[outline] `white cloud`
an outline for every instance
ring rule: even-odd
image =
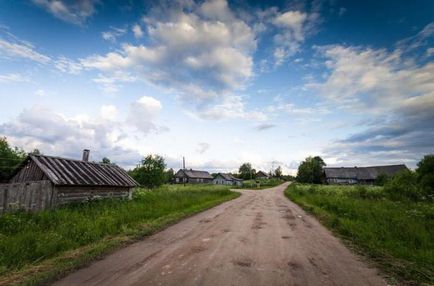
[[[99,0],[79,0],[75,1],[59,0],[32,0],[35,4],[43,8],[54,16],[66,22],[69,22],[74,24],[81,25],[91,16],[95,13],[95,7]]]
[[[325,64],[329,71],[323,81],[307,84],[306,87],[322,96],[338,108],[370,116],[370,121],[359,126],[366,128],[346,138],[332,143],[325,151],[326,155],[340,162],[355,164],[370,162],[374,164],[397,163],[408,163],[414,167],[414,163],[424,154],[432,152],[434,133],[434,63],[429,61],[418,61],[406,55],[405,50],[402,40],[395,51],[358,47],[348,47],[336,45],[317,48],[320,54],[324,59]],[[413,43],[422,43],[418,40],[405,42],[413,49]],[[420,39],[416,37],[410,39]]]
[[[0,56],[8,58],[20,58],[34,61],[43,64],[48,63],[51,59],[47,56],[37,52],[31,44],[20,41],[13,42],[2,39],[0,39]]]
[[[256,41],[254,32],[247,23],[237,17],[229,8],[226,1],[207,1],[201,4],[189,3],[189,9],[176,9],[172,7],[164,7],[164,16],[153,10],[144,17],[150,44],[124,44],[121,50],[103,55],[94,55],[83,59],[79,62],[85,69],[97,69],[104,73],[108,78],[112,72],[127,71],[137,74],[140,79],[168,88],[176,92],[183,101],[192,103],[201,110],[203,105],[210,105],[214,101],[218,103],[234,91],[243,88],[245,84],[253,75],[253,61],[252,54],[256,48]]]
[[[40,96],[45,96],[46,94],[46,92],[42,89],[38,89],[35,93],[35,95]]]
[[[116,39],[121,36],[125,34],[127,31],[127,30],[123,28],[119,28],[111,27],[109,31],[105,31],[101,33],[102,38],[105,40],[112,42],[116,42]]]
[[[240,96],[231,95],[223,98],[221,102],[212,106],[204,108],[198,112],[199,117],[210,120],[231,119],[244,119],[254,121],[263,121],[267,120],[267,115],[261,111],[257,110],[250,111],[246,111],[244,104]]]
[[[97,77],[92,80],[97,83],[98,83],[103,90],[108,93],[114,93],[118,91],[121,85],[121,83],[129,82],[133,82],[137,80],[138,79],[134,76],[128,73],[120,71],[119,71],[112,74],[106,76],[106,75],[101,74]]]
[[[143,96],[135,102],[130,105],[129,114],[128,113],[127,123],[133,125],[136,129],[145,134],[149,133],[151,131],[157,131],[162,129],[155,125],[154,121],[157,117],[162,107],[161,103],[156,99],[152,97],[147,96]]]
[[[275,16],[271,18],[271,23],[278,28],[278,32],[273,38],[275,46],[273,55],[274,57],[274,62],[276,66],[280,65],[289,57],[295,54],[299,51],[301,45],[305,40],[306,36],[310,33],[318,18],[318,14],[314,13],[307,14],[309,13],[298,11],[288,11],[281,13],[276,10],[272,10],[270,13]]]
[[[140,25],[136,24],[132,27],[132,30],[135,38],[140,39],[138,38],[142,38],[144,34]]]
[[[55,60],[54,64],[55,68],[56,68],[62,72],[66,73],[75,74],[75,75],[80,73],[82,71],[83,67],[81,64],[75,61],[70,59],[63,56],[62,56]]]
[[[103,105],[102,107],[101,105],[100,114],[101,118],[105,120],[114,121],[117,117],[118,112],[116,106],[112,105]]]
[[[7,74],[0,74],[0,83],[12,83],[23,82],[27,82],[31,81],[26,77],[28,76],[24,76],[21,74],[14,73],[11,73]]]
[[[90,148],[94,160],[98,160],[105,156],[109,157],[112,161],[129,168],[135,165],[141,159],[140,146],[130,143],[135,142],[151,131],[160,131],[165,129],[157,125],[155,121],[161,109],[161,103],[154,98],[145,96],[131,104],[129,112],[125,118],[118,118],[118,111],[115,105],[102,105],[99,113],[92,116],[85,114],[80,114],[73,116],[68,116],[47,107],[37,106],[23,110],[17,117],[0,125],[0,134],[7,136],[10,143],[17,146],[24,146],[28,151],[38,147],[44,154],[52,155],[79,158],[84,148]]]

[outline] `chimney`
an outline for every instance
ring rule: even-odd
[[[183,170],[185,170],[185,157],[183,157]]]
[[[86,149],[83,150],[82,161],[87,162],[88,162],[89,158],[90,150]]]

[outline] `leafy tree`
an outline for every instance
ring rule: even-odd
[[[384,186],[390,179],[390,178],[387,174],[381,173],[383,174],[379,174],[376,179],[375,184],[379,186]]]
[[[101,161],[101,163],[106,164],[110,164],[111,162],[109,158],[105,157],[103,157]]]
[[[29,153],[29,155],[43,155],[43,154],[39,149],[35,148],[32,152]]]
[[[141,162],[138,166],[128,173],[140,184],[149,188],[154,188],[162,185],[165,181],[166,176],[164,171],[166,167],[165,163],[164,158],[158,155],[147,155]]]
[[[252,168],[252,167],[251,163],[243,163],[239,168],[239,177],[246,180],[250,179],[254,179],[256,174],[256,170]]]
[[[307,157],[300,165],[298,169],[297,180],[299,182],[304,183],[308,183],[319,184],[323,182],[323,167],[326,166],[326,165],[322,158],[318,156],[314,156],[316,157]]]
[[[173,181],[172,180],[174,176],[174,170],[171,168],[169,169],[166,171],[165,171],[164,175],[165,173],[165,183],[169,183]]]
[[[281,166],[279,166],[275,169],[274,174],[274,176],[277,178],[281,178],[282,176],[282,171]]]
[[[390,198],[394,200],[409,199],[416,201],[421,199],[422,194],[418,186],[417,179],[417,174],[414,172],[409,170],[405,170],[396,174],[386,183],[384,187],[384,191],[388,194]]]
[[[5,137],[1,138],[0,136],[0,182],[6,182],[12,174],[15,168],[26,158],[26,154],[23,150],[16,147],[10,147]]]
[[[420,187],[421,188],[424,195],[432,199],[434,199],[434,154],[429,154],[431,155],[425,155],[423,159],[417,164],[416,175],[417,173],[417,180]]]

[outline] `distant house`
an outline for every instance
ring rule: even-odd
[[[7,184],[0,187],[0,206],[5,210],[16,208],[30,210],[40,210],[72,202],[79,202],[86,201],[98,198],[131,198],[133,188],[139,184],[128,175],[126,171],[114,164],[107,164],[88,162],[89,151],[85,150],[83,154],[83,160],[78,160],[56,157],[41,155],[29,155],[23,163],[17,168]]]
[[[239,179],[235,177],[231,174],[227,173],[219,173],[214,177],[213,181],[213,184],[230,185],[232,185],[241,186],[243,181],[242,179]]]
[[[174,179],[175,177],[175,183],[212,183],[213,179],[213,178],[207,171],[203,171],[188,169],[181,169],[175,174]]]
[[[258,171],[256,174],[256,179],[268,179],[270,177],[268,173],[267,175],[267,173],[262,171]]]
[[[403,164],[399,165],[376,166],[364,167],[328,167],[324,168],[324,172],[327,183],[332,184],[374,184],[378,176],[382,174],[389,176],[395,175],[397,173],[403,170],[407,170],[407,167]]]

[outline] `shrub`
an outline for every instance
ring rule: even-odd
[[[416,170],[418,182],[420,186],[422,192],[424,196],[425,196],[429,199],[434,199],[434,155],[427,155],[417,164],[417,168]]]
[[[423,195],[418,185],[417,181],[417,177],[415,173],[409,170],[405,170],[397,174],[391,178],[391,180],[386,183],[384,187],[384,190],[388,195],[391,199],[395,200],[406,199],[410,199],[415,201],[423,199]]]

